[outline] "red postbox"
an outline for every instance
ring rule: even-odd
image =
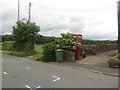
[[[73,50],[77,50],[77,44],[75,42],[73,45]]]
[[[73,45],[73,50],[76,50],[75,54],[75,58],[78,59],[84,58],[83,57],[83,46],[82,35],[80,34],[74,34],[72,35],[77,42],[81,43],[81,47],[79,48],[77,48],[77,44],[75,42]]]

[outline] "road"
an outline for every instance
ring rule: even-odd
[[[3,54],[2,57],[3,60],[2,65],[2,88],[39,88],[118,88],[118,77],[105,75],[101,74],[94,73],[80,70],[78,70],[66,67],[54,65],[47,63],[40,62],[31,60],[24,58],[17,57]]]

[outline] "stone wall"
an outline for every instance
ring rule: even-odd
[[[91,54],[95,55],[94,54],[96,55],[98,53],[107,51],[116,50],[118,49],[118,45],[87,45],[83,46],[83,51],[90,55]]]
[[[70,51],[65,50],[64,53],[64,61],[74,61],[75,59],[75,53]]]
[[[86,52],[87,55],[96,55],[98,53],[112,50],[115,50],[119,47],[116,45],[91,45],[87,46],[89,45],[84,45],[83,47],[83,51]],[[74,61],[75,59],[75,52],[73,52],[65,50],[64,53],[64,61]]]

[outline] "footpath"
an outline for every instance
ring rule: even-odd
[[[111,68],[100,63],[107,63],[108,58],[115,55],[117,52],[117,50],[113,50],[113,51],[106,52],[95,55],[89,56],[83,59],[79,60],[75,61],[77,62],[69,61],[65,61],[60,63],[56,62],[50,62],[53,64],[62,65],[63,66],[70,67],[76,69],[87,71],[88,71],[96,73],[104,74],[104,75],[119,76],[120,78],[120,68]]]

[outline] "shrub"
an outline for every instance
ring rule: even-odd
[[[15,42],[11,41],[6,41],[2,43],[2,50],[7,51],[13,50],[13,43]]]
[[[77,48],[81,48],[81,43],[77,42],[72,35],[74,34],[70,33],[66,33],[68,34],[62,33],[61,34],[62,38],[56,39],[56,43],[58,43],[60,45],[59,48],[62,49],[70,51],[74,51],[73,48],[73,44],[76,43],[77,44]]]
[[[118,66],[119,59],[118,61],[118,59],[114,57],[110,57],[108,60],[109,67],[113,67]]]
[[[43,57],[46,62],[49,61],[55,61],[56,60],[55,55],[55,50],[57,49],[57,45],[52,43],[47,43],[43,45],[43,54],[44,56]]]
[[[36,61],[41,61],[46,62],[48,61],[44,59],[44,56],[42,56],[38,58],[37,57]]]
[[[25,45],[24,51],[30,55],[33,55],[35,52],[34,44],[30,41],[28,42],[26,42]]]

